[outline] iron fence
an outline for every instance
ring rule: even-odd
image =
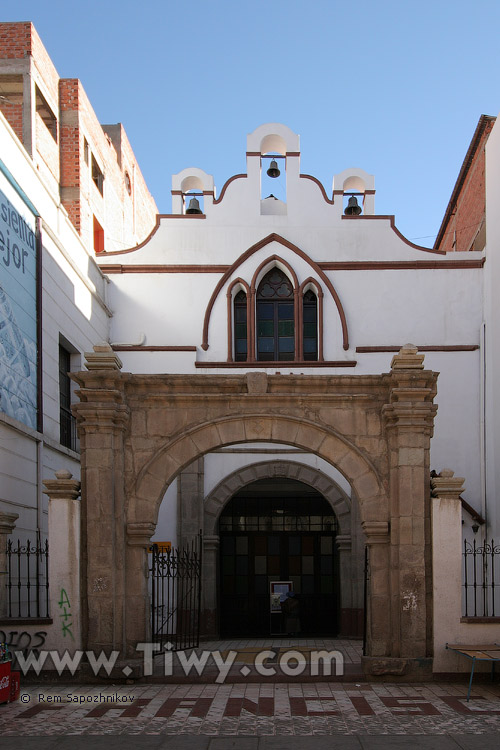
[[[156,544],[151,546],[151,595],[152,637],[154,641],[160,643],[162,649],[167,645],[170,650],[180,650],[197,647],[199,643],[201,591],[201,545],[202,539],[201,534],[185,549],[163,549]]]
[[[494,540],[481,542],[478,546],[475,539],[471,542],[467,540],[464,541],[463,561],[463,611],[465,617],[494,617],[500,615],[500,594],[498,590],[500,586],[500,544],[495,544]]]
[[[11,540],[7,541],[7,616],[19,618],[44,618],[49,617],[49,606],[48,541],[42,542],[38,538],[34,545],[28,539],[24,544],[18,538],[17,545]]]

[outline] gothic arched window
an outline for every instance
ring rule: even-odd
[[[275,267],[266,274],[258,287],[256,305],[257,361],[293,361],[295,357],[294,295],[292,285],[289,279],[280,269]]]
[[[307,361],[316,361],[318,358],[318,309],[317,298],[315,294],[312,290],[308,290],[303,297],[303,358]]]

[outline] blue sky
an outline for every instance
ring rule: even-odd
[[[499,56],[500,0],[421,0],[417,2],[385,0],[211,0],[141,0],[88,0],[84,3],[56,0],[3,0],[0,20],[32,20],[61,76],[80,78],[101,123],[123,122],[148,185],[162,213],[171,211],[170,174],[194,165],[213,175],[218,191],[232,174],[245,171],[246,135],[264,122],[282,122],[301,135],[301,171],[318,177],[330,193],[333,174],[355,165],[375,175],[377,214],[395,214],[397,227],[409,238],[426,245],[432,245],[480,114],[496,115],[500,109]]]

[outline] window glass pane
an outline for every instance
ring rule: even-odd
[[[303,556],[302,559],[302,572],[305,574],[313,574],[314,572],[314,557],[312,556]]]
[[[236,573],[239,575],[248,575],[248,556],[238,555],[236,558]]]
[[[304,339],[304,353],[307,354],[316,353],[317,349],[317,345],[315,337],[314,339]]]
[[[257,307],[257,311],[258,319],[274,319],[274,305],[271,303],[258,303]]]
[[[235,309],[235,321],[238,323],[246,323],[246,311],[247,313],[246,307],[247,306],[243,307],[236,306]]]
[[[279,544],[279,537],[273,536],[269,536],[267,542],[268,540],[268,554],[272,555],[275,554],[279,554],[280,545]]]
[[[311,322],[309,323],[305,322],[304,325],[304,337],[315,337],[316,335],[317,329],[316,324],[315,322]]]
[[[236,342],[236,353],[239,354],[246,354],[247,352],[247,343],[246,339],[238,339]]]
[[[257,555],[254,559],[255,569],[255,574],[267,574],[267,560],[266,556]]]
[[[235,327],[235,331],[237,339],[238,338],[245,338],[247,334],[247,328],[246,323],[237,323]]]
[[[292,353],[294,350],[294,338],[290,337],[283,337],[278,340],[280,353]]]
[[[257,325],[257,336],[274,336],[274,320],[260,320]]]
[[[313,307],[308,305],[304,305],[303,316],[304,322],[316,322],[317,318],[317,311],[315,306]]]
[[[236,537],[236,554],[240,555],[244,555],[248,554],[248,536]]]
[[[321,554],[332,554],[333,550],[333,541],[331,536],[322,536],[321,539]]]
[[[268,353],[274,353],[274,338],[260,338],[258,341],[258,348],[259,352]]]
[[[255,593],[258,594],[264,595],[268,593],[268,586],[267,575],[256,575],[254,581],[255,579]]]
[[[285,319],[289,319],[294,320],[294,308],[293,304],[286,303],[288,304],[278,304],[278,316],[281,320]]]
[[[280,320],[278,324],[278,336],[293,336],[294,332],[294,325],[293,321],[286,321]]]

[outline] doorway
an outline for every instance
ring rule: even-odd
[[[318,635],[333,636],[338,632],[340,583],[338,559],[335,541],[337,521],[331,506],[317,490],[297,480],[272,478],[255,481],[237,492],[223,510],[219,520],[220,544],[220,631],[222,637],[249,636],[262,636],[284,632],[281,615],[271,615],[270,600],[270,586],[273,581],[290,581],[300,605],[300,634],[306,636]]]

